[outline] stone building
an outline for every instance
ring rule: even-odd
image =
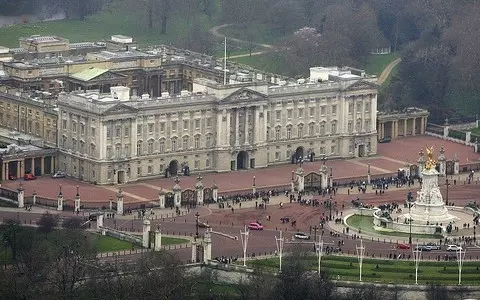
[[[57,140],[57,113],[53,107],[53,100],[50,94],[42,92],[36,93],[36,98],[14,89],[0,89],[0,127],[15,133],[20,133],[32,136],[36,139],[42,140],[45,146],[55,147]]]
[[[400,111],[394,111],[378,112],[377,118],[378,140],[391,139],[396,139],[399,137],[403,137],[419,135],[424,135],[429,114],[427,110],[414,107],[410,107]]]
[[[94,93],[60,93],[58,101],[58,168],[63,169],[71,176],[100,184],[112,184],[128,182],[151,176],[175,175],[186,167],[193,171],[224,171],[262,167],[289,162],[294,158],[321,157],[349,158],[376,154],[377,137],[376,126],[377,102],[377,86],[374,80],[358,70],[347,68],[311,68],[311,78],[293,83],[284,82],[280,85],[272,85],[247,72],[229,77],[230,84],[223,85],[213,80],[195,78],[190,91],[184,90],[178,95],[163,93],[158,97],[148,95],[132,96],[129,87],[112,87],[109,95]]]

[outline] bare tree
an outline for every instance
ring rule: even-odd
[[[43,214],[37,222],[38,227],[38,231],[42,233],[47,237],[49,233],[53,231],[58,224],[58,217],[57,215],[53,215],[48,212],[44,214]]]

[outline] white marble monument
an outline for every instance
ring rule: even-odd
[[[421,190],[417,192],[416,200],[411,207],[410,212],[402,216],[404,218],[408,220],[411,219],[413,224],[431,225],[440,224],[445,225],[452,221],[459,220],[456,216],[449,214],[448,210],[443,200],[442,195],[438,186],[438,178],[440,174],[435,168],[437,163],[433,155],[433,147],[429,148],[427,146],[427,161],[425,162],[425,166],[421,172],[422,176],[422,186]]]

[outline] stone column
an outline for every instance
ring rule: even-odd
[[[57,210],[59,211],[63,211],[63,197],[61,184],[59,187],[60,191],[59,189],[59,194],[57,196]]]
[[[36,205],[36,201],[37,195],[36,191],[33,192],[33,197],[32,202],[33,200],[33,205]]]
[[[236,111],[236,115],[235,128],[235,146],[239,146],[240,145],[239,134],[239,110],[237,107]]]
[[[253,133],[253,144],[257,144],[260,139],[260,129],[259,131],[260,113],[258,107],[254,107],[254,111],[255,115],[253,121],[252,119],[253,127],[252,131]]]
[[[161,189],[158,195],[159,199],[159,207],[162,209],[166,208],[165,207],[165,191],[162,189]]]
[[[35,174],[35,158],[31,158],[31,174]]]
[[[328,186],[328,167],[325,165],[323,165],[320,169],[319,171],[321,175],[321,189],[326,189]]]
[[[424,170],[425,166],[424,153],[422,148],[419,153],[419,157],[417,161],[418,165],[418,172],[419,172],[418,176],[421,178],[423,177],[422,172]]]
[[[197,250],[198,242],[195,240],[191,242],[191,261],[192,263],[196,263],[197,261]]]
[[[22,178],[22,171],[24,163],[24,159],[22,164],[22,161],[17,161],[17,172],[16,177],[18,178]]]
[[[213,200],[215,203],[218,202],[218,186],[214,183],[213,187],[212,188],[212,196]]]
[[[53,156],[51,156],[50,165],[50,169],[52,174],[54,174],[56,172],[54,164],[55,157]]]
[[[245,107],[244,112],[244,121],[245,125],[244,130],[245,131],[244,136],[244,140],[245,138],[244,144],[247,145],[249,144],[249,111],[249,107]]]
[[[407,119],[404,119],[404,137],[408,136],[407,135],[408,124]]]
[[[9,163],[7,163],[9,162],[5,163],[5,167],[4,180],[9,180]]]
[[[162,247],[162,240],[161,242],[162,235],[161,231],[158,229],[156,230],[155,231],[155,242],[154,251],[160,251]]]
[[[80,211],[81,201],[79,193],[79,187],[78,184],[76,188],[77,190],[77,191],[74,202],[74,212],[78,212]]]
[[[208,263],[212,258],[212,243],[211,236],[210,232],[206,231],[205,230],[203,241],[203,255],[204,253],[203,261],[204,263]]]
[[[423,116],[421,119],[421,125],[420,134],[423,135],[425,134],[425,119]]]
[[[455,152],[454,159],[454,175],[458,175],[459,173],[459,160],[457,155]]]
[[[145,248],[149,248],[149,241],[150,225],[150,221],[147,219],[143,221],[143,229],[142,242],[142,246]]]
[[[180,208],[181,204],[181,188],[179,184],[180,181],[177,175],[175,179],[175,184],[172,190],[173,190],[174,194],[174,206]]]
[[[412,136],[415,136],[416,132],[415,134],[416,120],[414,117],[412,120]]]
[[[122,216],[124,212],[124,197],[123,193],[121,189],[120,188],[117,194],[117,215]]]
[[[439,169],[440,176],[445,176],[446,174],[446,159],[444,153],[444,149],[442,145],[439,152],[441,152],[440,153],[438,157]]]
[[[370,163],[366,164],[368,165],[367,174],[367,184],[370,184],[371,182],[371,167]]]
[[[44,161],[45,157],[43,155],[41,158],[41,171],[40,175],[44,175],[45,173],[45,159]]]
[[[96,228],[98,231],[102,230],[104,218],[104,215],[98,215],[97,218],[96,224]]]
[[[18,207],[21,208],[25,207],[24,202],[24,189],[23,184],[20,183],[18,190],[17,188],[18,193],[17,197],[18,203]]]
[[[298,192],[303,192],[304,190],[304,172],[302,167],[299,167],[296,172],[296,180],[297,182]]]
[[[256,178],[257,177],[253,176],[253,181],[252,190],[252,194],[255,194],[256,192]]]
[[[197,194],[197,205],[203,205],[204,201],[204,187],[202,182],[202,178],[201,175],[198,175],[197,180],[196,186],[195,186]]]

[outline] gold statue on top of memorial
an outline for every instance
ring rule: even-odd
[[[434,146],[428,147],[427,145],[426,147],[427,159],[425,164],[425,168],[426,170],[435,169],[437,162],[435,159],[433,152],[434,150]]]

